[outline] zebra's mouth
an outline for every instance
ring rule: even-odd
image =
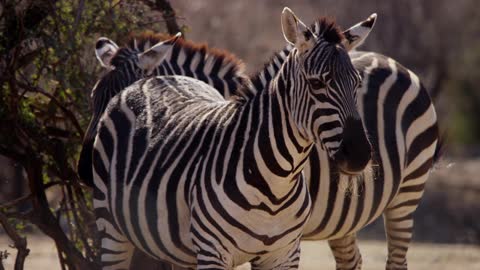
[[[338,169],[341,174],[348,176],[357,176],[363,173],[364,171],[365,170],[353,171],[348,171],[350,170],[346,169],[346,166],[338,166]]]
[[[370,162],[371,161],[370,156],[370,152],[367,153],[367,158],[361,159],[357,159],[358,155],[354,155],[352,159],[351,157],[353,156],[348,154],[348,151],[344,147],[336,153],[334,159],[339,172],[340,173],[347,176],[357,176],[360,174],[362,174]]]
[[[372,156],[372,147],[366,136],[361,119],[353,118],[350,117],[345,120],[342,137],[342,141],[338,150],[333,157],[341,173],[354,176],[362,173],[367,165],[370,161]]]

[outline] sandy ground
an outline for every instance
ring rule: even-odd
[[[413,244],[409,252],[409,269],[428,270],[434,269],[438,270],[447,269],[480,269],[480,247],[471,245],[433,244],[420,244]],[[31,251],[26,261],[25,269],[40,270],[59,270],[57,255],[54,245],[48,238],[36,235],[32,235],[28,237],[28,246]],[[334,269],[334,261],[326,243],[322,241],[304,241],[302,245],[301,269]],[[364,261],[364,269],[384,269],[384,265],[386,253],[385,243],[381,241],[361,240],[360,243]],[[5,235],[0,235],[0,251],[8,250],[11,255],[4,262],[5,269],[9,270],[13,268],[15,257],[15,250],[9,247],[10,241]],[[246,270],[250,268],[242,266],[236,269]]]

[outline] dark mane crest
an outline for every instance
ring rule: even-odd
[[[216,59],[220,62],[225,66],[231,66],[232,70],[236,73],[244,73],[245,69],[245,64],[241,60],[231,53],[225,50],[218,49],[214,48],[210,48],[204,43],[196,43],[186,40],[182,39],[177,40],[175,44],[176,48],[178,46],[184,50],[188,52],[194,53],[199,53],[203,55],[207,55]],[[172,36],[165,34],[159,33],[155,33],[151,31],[145,31],[139,34],[131,33],[126,44],[129,49],[135,50],[139,52],[143,52],[148,49],[152,46],[157,43],[168,39],[172,37]]]
[[[169,36],[164,34],[159,33],[155,33],[152,31],[143,31],[145,32],[137,33],[130,33],[130,34],[126,43],[128,48],[134,50],[136,50],[140,52],[143,52],[151,47],[155,44],[159,42],[163,41],[169,38]]]
[[[318,19],[312,24],[311,29],[319,38],[323,38],[324,39],[328,42],[337,44],[341,42],[341,40],[345,38],[344,35],[337,24],[336,23],[334,19],[327,17],[322,17]]]

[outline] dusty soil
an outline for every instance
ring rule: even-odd
[[[411,248],[408,255],[410,269],[424,270],[461,269],[480,269],[480,247],[471,245],[449,244],[420,244],[414,243]],[[28,245],[31,251],[26,261],[25,269],[30,270],[60,270],[58,263],[57,254],[53,242],[46,237],[35,235],[30,235]],[[334,261],[326,242],[320,241],[307,241],[302,243],[301,269],[334,269]],[[385,243],[381,241],[362,240],[360,243],[364,261],[364,269],[386,269],[384,264],[386,253]],[[9,247],[9,239],[2,235],[0,238],[0,250],[8,250],[11,254],[8,259],[4,261],[5,269],[9,270],[13,268],[15,257],[15,250]],[[250,268],[247,266],[238,267],[237,270],[245,270]]]

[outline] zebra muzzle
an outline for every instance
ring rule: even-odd
[[[370,142],[368,141],[361,119],[348,118],[345,122],[342,142],[339,149],[334,156],[335,161],[338,168],[343,174],[354,175],[361,173],[363,171],[370,161],[372,156],[372,148]]]

